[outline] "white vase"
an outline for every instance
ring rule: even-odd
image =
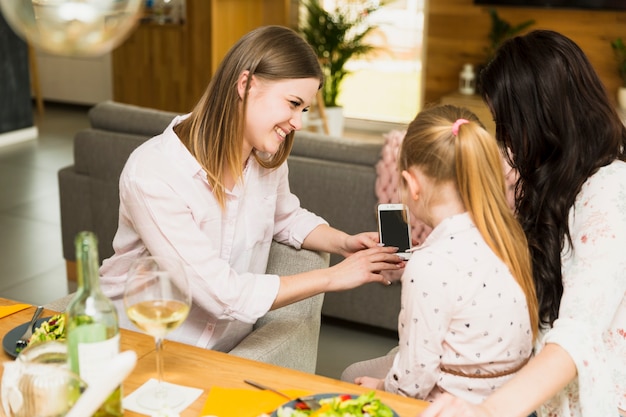
[[[325,112],[330,136],[340,137],[343,135],[344,125],[343,107],[326,107]]]
[[[620,109],[625,110],[626,110],[626,87],[619,87],[618,92],[618,102]]]

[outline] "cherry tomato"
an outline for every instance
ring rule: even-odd
[[[295,404],[295,408],[299,410],[309,410],[310,408],[303,402],[298,402]]]

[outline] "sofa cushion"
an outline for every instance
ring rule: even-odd
[[[178,113],[169,112],[110,101],[105,101],[98,104],[91,108],[88,114],[92,128],[114,132],[119,132],[133,135],[146,136],[151,137],[161,133]]]
[[[367,166],[373,169],[380,157],[381,147],[381,143],[367,142],[357,139],[338,137],[333,137],[309,131],[298,131],[295,136],[295,139],[291,154],[294,155],[327,161],[333,161]]]
[[[150,138],[150,136],[133,135],[129,134],[108,132],[103,130],[91,129],[85,129],[76,134],[74,140],[74,153],[75,171],[79,174],[89,175],[91,177],[103,180],[108,180],[117,183],[123,168],[130,154],[137,147]]]

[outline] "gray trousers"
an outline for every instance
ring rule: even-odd
[[[375,378],[384,379],[391,368],[396,353],[399,347],[395,347],[385,356],[363,361],[357,362],[347,367],[343,372],[340,379],[347,382],[354,383],[355,378],[362,376],[367,376]]]

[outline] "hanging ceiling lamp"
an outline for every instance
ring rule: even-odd
[[[113,49],[123,41],[134,27],[140,16],[144,0],[0,0],[0,8],[5,19],[15,32],[36,48],[52,54],[71,56],[92,56],[101,55]]]

